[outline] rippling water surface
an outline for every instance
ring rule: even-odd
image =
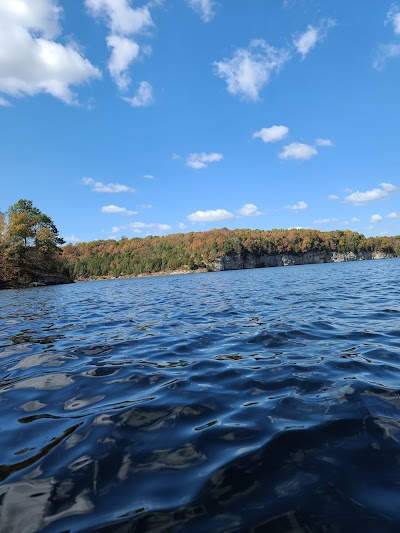
[[[0,532],[43,532],[240,531],[400,531],[400,259],[388,260],[81,283],[73,285],[0,292]]]

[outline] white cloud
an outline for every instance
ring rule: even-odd
[[[149,209],[153,208],[153,205],[149,204],[141,204],[139,207],[142,209]]]
[[[317,43],[322,41],[325,39],[328,29],[335,25],[337,22],[331,19],[322,20],[317,27],[308,24],[307,30],[303,33],[293,39],[294,45],[298,53],[302,55],[303,60],[308,54],[316,45]]]
[[[352,223],[357,223],[361,221],[357,218],[355,217],[354,216],[351,220]]]
[[[299,201],[299,202],[293,205],[289,205],[285,207],[287,208],[295,211],[307,209],[308,208],[308,204],[307,203],[303,201]]]
[[[177,160],[181,159],[181,155],[176,153],[173,153],[171,157],[172,160]]]
[[[85,0],[85,4],[88,11],[93,17],[106,19],[105,20],[110,32],[106,39],[108,47],[112,49],[111,55],[108,64],[108,69],[119,90],[123,91],[127,90],[130,84],[131,80],[128,70],[132,62],[139,56],[140,50],[138,43],[131,39],[131,36],[140,33],[152,26],[153,24],[148,5],[136,8],[131,8],[129,0]],[[135,97],[126,100],[134,106],[147,105],[142,103],[136,104]]]
[[[126,227],[132,228],[135,229],[156,229],[160,231],[166,231],[171,229],[173,228],[169,225],[165,224],[153,223],[146,223],[140,222],[136,221],[138,222],[133,222],[128,224]]]
[[[204,22],[210,22],[214,16],[214,2],[211,0],[188,0],[189,5],[193,10],[199,14]]]
[[[111,183],[105,184],[101,182],[85,176],[82,180],[82,183],[92,187],[92,191],[97,192],[109,193],[130,192],[135,192],[134,188],[121,184],[115,183]]]
[[[101,206],[101,210],[103,213],[120,214],[128,215],[128,216],[137,214],[137,211],[131,211],[124,207],[120,207],[113,204],[105,206]]]
[[[42,93],[49,94],[68,104],[77,104],[77,98],[71,87],[84,84],[93,79],[101,79],[101,72],[87,59],[80,53],[76,44],[72,42],[66,46],[55,41],[61,31],[60,20],[62,9],[55,0],[1,0],[0,5],[0,92],[15,97],[30,96]]]
[[[354,192],[349,195],[345,197],[345,202],[349,202],[357,205],[361,205],[367,202],[372,201],[383,199],[388,197],[392,193],[397,190],[397,187],[389,183],[381,183],[380,188],[376,188],[372,190],[363,192],[358,191]]]
[[[112,227],[112,233],[117,233],[121,231],[121,228],[119,227],[114,227],[116,226]]]
[[[197,211],[187,216],[190,221],[195,222],[206,222],[226,220],[234,218],[233,214],[224,209],[215,209],[217,210]]]
[[[323,219],[318,219],[314,221],[314,224],[325,224],[335,222],[338,220],[335,218],[321,218]]]
[[[259,94],[263,87],[269,82],[270,76],[274,71],[279,71],[285,63],[289,60],[290,56],[289,51],[282,49],[277,49],[271,46],[265,40],[252,40],[248,48],[243,48],[236,50],[232,58],[217,62],[214,62],[215,73],[227,82],[227,90],[232,94],[241,96],[252,101],[257,101],[259,98]]]
[[[387,217],[385,218],[394,219],[400,218],[400,213],[394,212],[391,213],[385,216]]]
[[[374,57],[372,65],[374,69],[379,70],[384,69],[388,61],[392,59],[396,58],[400,56],[400,44],[380,44]]]
[[[128,0],[85,0],[85,4],[90,14],[95,17],[102,17],[106,19],[107,24],[110,29],[112,34],[117,35],[132,35],[140,32],[150,27],[153,23],[148,7],[144,6],[136,9],[131,7]]]
[[[112,51],[108,64],[108,68],[111,76],[120,90],[126,90],[129,86],[131,79],[127,70],[132,61],[138,57],[139,51],[139,45],[132,40],[125,37],[121,37],[116,35],[109,35],[107,38],[107,44]]]
[[[4,98],[0,96],[0,106],[7,107],[11,106],[10,102],[9,102]]]
[[[393,24],[394,33],[397,35],[400,35],[400,8],[398,4],[395,3],[394,2],[387,13],[386,24],[389,23]]]
[[[125,97],[124,100],[128,102],[132,107],[146,107],[152,104],[154,100],[153,97],[153,89],[150,83],[146,81],[142,81],[137,89],[136,94],[132,97]]]
[[[248,204],[244,204],[238,211],[241,216],[258,216],[262,214],[258,209],[256,205],[249,203]]]
[[[339,196],[333,194],[329,194],[331,195],[328,195],[328,199],[332,201],[336,201],[339,200]]]
[[[219,153],[206,153],[195,153],[189,154],[186,161],[186,165],[192,168],[197,169],[201,169],[206,167],[209,163],[218,162],[223,160],[223,154]]]
[[[381,222],[379,221],[383,220],[383,218],[382,216],[378,214],[375,214],[370,217],[370,222],[372,223]]]
[[[180,223],[178,223],[178,228],[181,229],[187,229],[187,225],[182,222]]]
[[[296,142],[285,146],[281,152],[278,157],[282,159],[309,160],[318,153],[317,149],[314,146]]]
[[[289,131],[289,128],[285,126],[279,126],[275,125],[269,128],[263,128],[253,134],[253,138],[260,138],[265,143],[281,141],[282,139],[286,137]]]
[[[318,146],[323,146],[328,147],[333,146],[333,144],[331,140],[329,139],[318,138],[317,140],[316,138],[315,144]]]
[[[147,174],[142,177],[145,179],[149,180],[153,180],[156,178],[153,175]]]

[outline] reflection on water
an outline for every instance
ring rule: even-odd
[[[97,282],[0,293],[0,424],[1,434],[0,497],[0,531],[24,533],[42,532],[213,531],[398,531],[400,527],[400,385],[399,358],[400,336],[400,260],[391,260]]]

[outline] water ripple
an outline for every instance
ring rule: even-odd
[[[114,280],[0,293],[0,422],[2,449],[0,472],[0,531],[24,533],[42,532],[215,531],[399,531],[400,393],[399,383],[400,289],[398,285],[400,260],[390,260],[125,280]]]

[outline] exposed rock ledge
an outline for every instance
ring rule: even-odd
[[[0,289],[8,289],[19,288],[36,287],[53,285],[73,283],[72,279],[65,275],[56,273],[52,274],[38,273],[30,273],[32,274],[27,274],[17,279],[10,280],[6,281],[0,281]]]
[[[386,254],[382,252],[370,252],[356,253],[350,252],[346,253],[330,252],[307,252],[307,253],[295,255],[295,254],[260,255],[248,254],[229,254],[217,259],[212,266],[213,270],[217,271],[246,269],[267,267],[315,264],[376,259],[382,259],[396,257],[392,254]]]

